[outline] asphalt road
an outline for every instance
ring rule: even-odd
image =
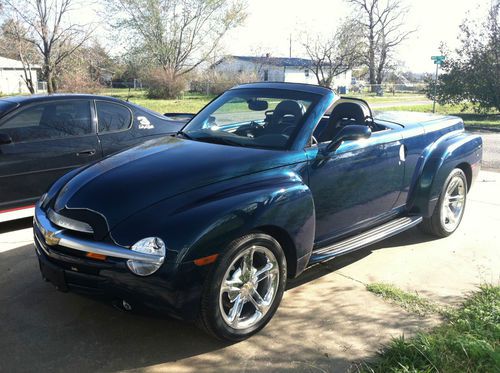
[[[211,339],[192,325],[154,314],[135,314],[117,310],[105,302],[68,293],[60,293],[41,279],[33,247],[29,219],[0,224],[0,372],[97,372],[133,371],[144,372],[271,372],[275,371],[344,372],[361,360],[373,357],[377,350],[393,336],[410,335],[418,328],[435,325],[438,319],[418,317],[380,299],[365,290],[364,284],[383,281],[441,302],[455,304],[461,300],[463,295],[485,282],[498,284],[500,280],[500,230],[500,173],[483,172],[469,194],[465,216],[461,226],[455,234],[445,239],[436,240],[414,229],[355,253],[309,269],[298,279],[290,282],[281,306],[271,323],[259,334],[242,343],[228,344]]]
[[[488,170],[500,170],[500,132],[475,131],[473,132],[481,135],[483,139],[484,150],[483,151],[483,159],[482,168]]]

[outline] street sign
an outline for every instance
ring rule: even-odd
[[[435,113],[436,99],[437,92],[438,76],[438,71],[439,67],[444,61],[446,57],[442,55],[437,55],[439,56],[431,56],[431,60],[433,60],[435,65],[436,65],[436,71],[434,89],[433,108],[433,113]]]
[[[431,60],[435,61],[434,62],[434,64],[441,65],[446,58],[445,56],[440,55],[438,56],[431,56]]]

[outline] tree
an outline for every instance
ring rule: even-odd
[[[100,91],[105,83],[109,83],[103,78],[106,72],[110,73],[115,70],[116,64],[103,46],[96,41],[94,41],[83,46],[73,53],[72,57],[66,60],[63,64],[59,66],[58,77],[58,81],[59,89],[66,92],[80,92],[95,93]]]
[[[26,42],[31,43],[37,50],[41,58],[42,72],[47,82],[47,90],[49,94],[54,93],[57,89],[57,78],[56,73],[65,61],[88,40],[92,31],[88,26],[77,24],[71,21],[71,14],[72,8],[78,0],[4,0],[5,5],[12,18],[18,19],[26,33],[16,35]]]
[[[0,55],[9,58],[21,61],[23,68],[23,73],[22,77],[30,93],[35,93],[35,88],[32,74],[33,72],[33,66],[39,60],[36,48],[30,43],[26,41],[27,35],[27,31],[18,20],[8,19],[2,25],[0,31]]]
[[[317,34],[314,38],[308,37],[303,45],[309,58],[312,62],[311,69],[317,80],[319,85],[323,86],[330,87],[335,76],[337,76],[355,67],[360,63],[363,54],[361,36],[356,25],[353,21],[349,20],[342,23],[332,36],[324,38]]]
[[[476,109],[486,111],[493,108],[500,112],[500,14],[500,0],[493,0],[486,19],[481,25],[469,20],[464,21],[460,28],[461,41],[459,46],[453,55],[443,46],[442,53],[448,57],[442,67],[443,73],[439,76],[437,88],[434,81],[430,81],[427,96],[434,99],[434,89],[436,89],[436,99],[441,104],[466,104],[470,102],[477,105]]]
[[[187,74],[206,61],[217,48],[227,31],[241,24],[246,17],[244,0],[105,0],[108,6],[110,16],[115,19],[114,26],[122,35],[126,35],[129,48],[141,53],[150,61],[154,68],[159,67],[174,78]]]
[[[349,3],[353,5],[358,14],[355,21],[358,26],[363,32],[365,43],[366,58],[364,62],[368,69],[370,84],[382,84],[386,73],[390,63],[393,51],[412,34],[416,30],[407,30],[406,26],[406,15],[408,8],[403,6],[401,0],[345,0]]]

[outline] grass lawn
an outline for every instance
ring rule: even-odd
[[[148,99],[144,90],[130,90],[130,94],[128,89],[109,89],[101,92],[101,94],[118,98],[125,100],[129,99],[129,101],[150,109],[163,114],[167,112],[190,113],[196,113],[215,97],[213,96],[209,96],[192,93],[188,93],[183,96],[183,98],[177,99]]]
[[[179,112],[196,113],[210,101],[215,97],[192,93],[186,93],[182,99],[147,99],[145,90],[133,90],[123,89],[107,89],[102,92],[102,94],[126,100],[128,96],[130,101],[160,113],[171,112]],[[405,102],[426,100],[425,95],[415,94],[399,94],[395,95],[389,94],[381,97],[373,95],[362,95],[350,94],[346,96],[363,98],[370,103]]]
[[[494,126],[500,126],[500,113],[476,114],[471,107],[464,111],[461,111],[461,106],[443,105],[436,104],[436,114],[454,115],[463,118],[465,126],[480,126],[485,127]],[[385,107],[379,111],[404,111],[425,112],[432,113],[432,103],[427,105],[403,106]]]
[[[147,99],[145,90],[131,90],[129,95],[128,89],[112,89],[103,92],[103,94],[119,98],[130,101],[160,113],[172,112],[189,113],[196,113],[215,97],[192,93],[186,93],[182,99]],[[490,114],[486,115],[474,113],[470,108],[469,111],[461,112],[459,107],[447,105],[443,106],[437,105],[436,113],[461,116],[466,126],[500,126],[500,114]],[[425,96],[421,95],[407,94],[394,96],[390,95],[381,97],[373,96],[362,97],[370,103],[399,102],[408,102],[412,101],[425,100]],[[432,112],[432,105],[415,105],[413,106],[397,106],[384,108],[380,111],[409,111]]]
[[[455,309],[447,308],[446,312],[441,313],[445,321],[439,326],[429,331],[421,332],[412,338],[401,337],[394,339],[380,352],[375,360],[366,364],[360,368],[361,372],[377,372],[384,373],[389,372],[422,373],[439,372],[444,373],[467,372],[500,372],[500,286],[483,286],[475,293],[471,294],[459,308]],[[421,298],[417,295],[405,292],[390,285],[374,284],[373,289],[367,288],[378,295],[404,306],[409,304],[411,309],[416,306],[418,310],[426,310],[431,311],[434,306],[432,302]]]
[[[384,96],[377,96],[373,94],[348,94],[344,96],[349,97],[353,97],[360,98],[365,100],[369,103],[390,103],[418,101],[429,100],[426,96],[422,94],[404,93],[398,93],[394,95],[387,92]]]

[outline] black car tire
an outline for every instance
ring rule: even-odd
[[[464,173],[461,169],[456,168],[450,173],[445,182],[441,191],[440,196],[431,217],[423,219],[422,223],[419,224],[419,228],[425,233],[442,238],[449,236],[458,228],[462,219],[465,209],[467,193],[467,179]],[[443,215],[443,205],[450,202],[447,199],[447,192],[450,187],[450,184],[456,180],[462,181],[463,189],[463,201],[455,224],[453,224],[452,228],[447,228],[446,224],[443,223],[443,219],[447,219]]]
[[[287,274],[286,258],[280,245],[273,237],[262,233],[251,233],[235,240],[230,243],[224,253],[220,255],[207,277],[204,288],[201,301],[201,308],[197,324],[206,331],[219,339],[234,342],[243,340],[260,331],[270,320],[276,311],[281,301],[285,289]],[[240,259],[242,264],[245,257],[238,258],[257,246],[266,252],[268,256],[273,256],[276,260],[272,266],[272,274],[260,281],[265,285],[267,281],[274,284],[272,300],[259,320],[247,328],[239,329],[231,327],[227,321],[227,314],[223,315],[222,287],[227,275],[241,269],[233,262]],[[242,309],[246,307],[251,311],[251,307],[258,309],[248,300]],[[263,255],[263,259],[268,259],[265,255],[257,251],[251,256],[258,259],[255,255]],[[243,297],[241,292],[237,295]],[[235,307],[235,303],[230,303]],[[229,292],[227,296],[229,301]]]

